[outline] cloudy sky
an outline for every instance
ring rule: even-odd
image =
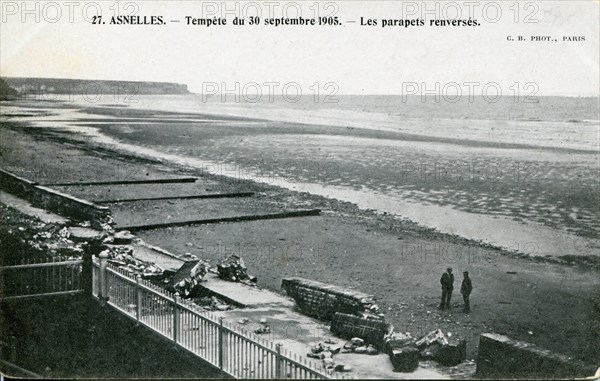
[[[77,2],[28,2],[26,11],[21,1],[1,1],[2,12],[0,69],[2,76],[164,81],[186,83],[192,91],[201,91],[203,83],[296,82],[306,86],[316,83],[336,82],[341,94],[401,94],[403,83],[412,82],[430,84],[456,82],[498,83],[507,90],[513,83],[536,82],[540,95],[597,95],[599,86],[599,27],[600,5],[597,0],[534,1],[520,2],[507,0],[492,2],[462,1],[451,2],[349,1],[314,2],[310,1],[282,2],[169,2],[165,1]],[[335,14],[343,24],[338,26],[204,26],[186,25],[186,17],[226,16],[230,25],[235,14],[247,18],[261,12],[261,23],[268,17],[296,16],[298,12],[306,18]],[[120,14],[161,15],[167,24],[154,26],[108,25],[110,18],[116,11]],[[429,19],[453,19],[474,17],[481,25],[476,27],[430,27]],[[381,27],[382,19],[424,18],[427,24],[421,27]],[[86,20],[100,10],[106,25],[95,25]],[[360,26],[361,19],[378,19],[378,26]],[[551,42],[529,41],[532,36],[551,36]],[[563,36],[585,36],[585,41],[563,41]],[[527,41],[508,41],[522,35]]]

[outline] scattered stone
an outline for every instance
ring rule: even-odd
[[[353,369],[350,366],[342,364],[338,364],[334,366],[334,371],[339,372],[349,372]]]
[[[323,359],[323,364],[325,368],[334,368],[334,362],[333,358],[327,358],[327,357]]]
[[[361,338],[355,337],[351,339],[350,342],[353,346],[364,346],[364,340]]]
[[[379,353],[379,351],[372,345],[368,345],[366,349],[366,353],[370,355],[375,355]]]
[[[257,334],[263,334],[270,333],[271,331],[270,327],[266,325],[265,326],[258,328],[254,331]]]
[[[354,353],[363,354],[367,353],[367,347],[365,346],[362,346],[354,348]]]
[[[217,274],[220,278],[228,281],[237,282],[241,282],[252,286],[256,286],[257,278],[247,274],[247,269],[241,257],[234,255],[230,255],[221,261],[217,266]]]
[[[115,244],[124,245],[131,244],[131,243],[135,237],[129,231],[125,230],[117,232],[113,235],[114,243]]]
[[[248,318],[242,318],[238,320],[238,323],[242,325],[246,324],[249,320]]]
[[[448,342],[440,328],[436,330],[432,331],[427,334],[420,339],[415,343],[419,348],[423,348],[432,344],[435,342],[439,342],[444,345],[448,343]]]

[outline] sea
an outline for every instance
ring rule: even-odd
[[[412,221],[429,228],[532,256],[600,256],[599,101],[597,97],[554,97],[486,99],[482,97],[462,98],[457,101],[434,97],[375,95],[340,95],[326,99],[306,96],[297,101],[281,97],[243,98],[245,97],[189,95],[139,95],[127,100],[108,97],[94,102],[81,98],[63,102],[70,107],[52,109],[53,116],[40,116],[34,122],[45,127],[66,129],[127,151],[221,174],[351,202],[362,208]],[[118,115],[117,110],[147,110],[145,116]],[[96,107],[113,107],[115,114],[93,112]],[[7,107],[2,113],[17,112]]]

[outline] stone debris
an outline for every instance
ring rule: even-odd
[[[192,300],[195,304],[200,306],[203,310],[210,311],[224,311],[231,310],[234,308],[225,302],[216,297],[212,296],[204,296],[206,297],[192,298]],[[247,317],[239,320],[238,323],[242,320],[246,322],[248,321]]]
[[[190,297],[197,287],[202,281],[207,272],[206,268],[207,266],[207,262],[197,260],[195,261],[186,261],[174,275],[167,289],[180,295],[185,298]]]
[[[337,372],[349,372],[353,369],[350,366],[342,364],[337,364],[339,365],[335,365],[333,370]]]
[[[216,268],[216,272],[219,277],[220,278],[228,281],[245,283],[246,285],[256,286],[257,278],[253,276],[248,275],[247,270],[242,258],[238,256],[234,255],[230,255],[224,259],[218,264]]]
[[[439,328],[428,333],[417,340],[408,333],[393,333],[386,337],[386,350],[394,367],[394,370],[400,372],[413,372],[418,366],[419,360],[432,360],[446,366],[455,366],[466,360],[466,342],[464,339],[454,338],[450,332],[446,336]]]
[[[432,331],[427,334],[420,339],[415,343],[417,346],[422,347],[431,345],[435,342],[439,342],[440,344],[445,345],[449,343],[440,328],[436,330]]]
[[[254,330],[256,331],[253,331],[257,334],[262,334],[271,333],[271,329],[270,328],[267,324],[263,324],[262,326]]]
[[[127,272],[135,275],[139,275],[145,278],[150,277],[155,277],[163,275],[164,269],[152,262],[147,262],[134,257],[132,248],[123,246],[111,246],[99,254],[108,254],[108,262]]]
[[[117,232],[113,235],[113,243],[119,245],[124,245],[131,244],[135,236],[130,232],[126,230],[121,231]]]
[[[335,371],[338,372],[347,372],[351,371],[351,367],[343,364],[336,364],[333,356],[337,354],[342,352],[342,348],[338,346],[333,346],[328,344],[334,344],[337,342],[331,339],[327,339],[323,342],[320,342],[312,346],[311,347],[311,351],[306,354],[307,357],[322,360],[323,365],[327,372],[331,374]],[[361,342],[361,338],[357,338],[357,343]]]

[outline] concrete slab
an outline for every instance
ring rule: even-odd
[[[151,179],[129,180],[116,180],[94,181],[57,182],[52,182],[40,184],[46,186],[87,186],[110,185],[122,185],[145,184],[154,184],[177,183],[192,183],[196,181],[196,177],[184,177],[182,178],[159,178]]]
[[[206,282],[201,284],[206,290],[215,295],[238,306],[246,308],[260,308],[262,307],[277,308],[283,307],[290,308],[294,307],[294,301],[283,296],[267,290],[255,288],[242,283],[232,282],[220,279],[215,273],[208,273],[205,277]]]
[[[299,215],[307,215],[318,214],[319,210],[294,210],[281,205],[274,205],[266,200],[251,198],[226,198],[222,199],[202,199],[162,200],[156,201],[150,200],[109,205],[117,229],[130,229],[141,230],[172,226],[184,226],[190,224],[215,223],[228,221],[251,220],[292,217]]]
[[[143,184],[137,183],[133,184],[82,186],[83,185],[60,186],[53,186],[57,190],[74,195],[78,197],[99,202],[122,199],[161,197],[182,197],[196,195],[207,195],[219,193],[223,193],[223,189],[219,183],[202,178],[199,178],[196,182],[190,183],[163,183]]]

